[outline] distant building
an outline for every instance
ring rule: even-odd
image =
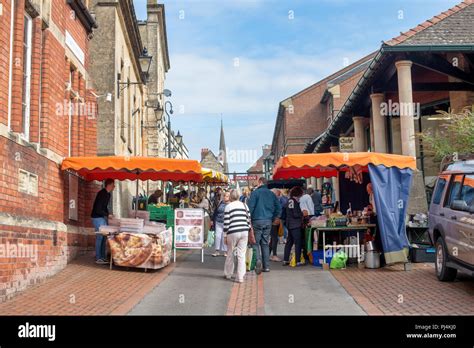
[[[224,172],[224,168],[223,164],[219,161],[219,159],[212,151],[212,150],[205,148],[204,147],[201,151],[201,163],[202,167],[212,169],[220,172]]]
[[[249,176],[255,175],[258,177],[264,176],[268,179],[271,175],[272,167],[273,169],[271,158],[270,159],[271,153],[271,149],[272,149],[271,145],[264,145],[262,148],[262,155],[258,159],[247,171]],[[251,187],[257,184],[257,180],[251,180],[248,182]]]

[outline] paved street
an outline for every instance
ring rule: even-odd
[[[206,250],[205,263],[200,263],[200,253],[187,251],[178,253],[178,261],[162,270],[145,272],[141,270],[115,268],[111,271],[108,267],[95,265],[90,255],[81,256],[70,264],[62,272],[43,283],[30,288],[8,301],[0,304],[0,313],[7,315],[114,315],[118,314],[143,315],[361,315],[393,315],[436,314],[461,315],[474,314],[474,279],[461,274],[454,283],[439,283],[434,274],[433,264],[414,264],[413,271],[405,272],[399,265],[377,270],[359,269],[355,267],[334,271],[323,271],[312,266],[307,266],[296,269],[282,266],[278,263],[272,263],[272,271],[257,277],[254,272],[248,273],[244,285],[225,280],[222,275],[224,257],[214,258],[210,256],[211,250]]]

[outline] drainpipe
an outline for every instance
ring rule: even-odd
[[[11,128],[11,113],[12,109],[11,105],[12,101],[12,87],[13,53],[13,49],[14,27],[14,22],[15,4],[16,0],[12,0],[11,5],[11,17],[10,40],[10,53],[9,70],[8,101],[8,129],[10,132]]]
[[[38,125],[38,150],[41,146],[41,129],[42,107],[42,80],[43,68],[44,46],[44,32],[45,30],[43,29],[42,20],[41,21],[41,26],[42,24],[40,39],[41,50],[40,48],[41,56],[40,55],[39,77],[39,106]]]

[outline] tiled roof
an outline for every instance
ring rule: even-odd
[[[439,14],[419,25],[386,42],[387,45],[394,46],[402,43],[405,45],[445,45],[470,44],[474,44],[474,0],[464,0],[464,1],[450,9]]]

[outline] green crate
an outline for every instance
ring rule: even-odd
[[[174,212],[171,206],[158,207],[150,205],[146,208],[150,213],[150,219],[153,220],[161,220],[166,221],[168,220],[168,216],[173,215],[174,217]]]

